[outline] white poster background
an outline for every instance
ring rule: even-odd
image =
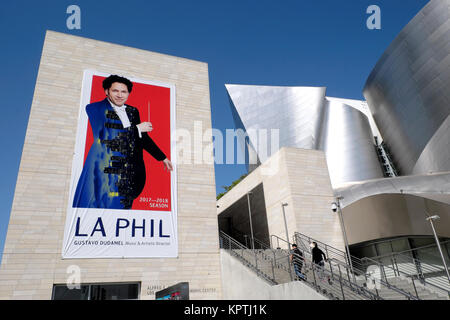
[[[85,69],[83,77],[82,90],[74,155],[73,160],[69,195],[62,253],[63,259],[76,258],[135,258],[178,257],[177,211],[176,150],[176,140],[171,138],[171,160],[174,165],[174,169],[171,173],[171,211],[133,210],[85,208],[73,208],[72,203],[77,184],[83,168],[86,137],[88,122],[88,117],[85,110],[86,105],[90,103],[92,80],[94,75],[106,77],[110,74]],[[175,115],[175,85],[133,78],[128,76],[129,81],[169,88],[170,90],[170,126],[171,136],[174,131],[176,122]],[[94,229],[100,230],[100,224],[102,222],[106,237],[99,231],[93,232]],[[118,223],[120,227],[118,237],[116,233]],[[132,237],[133,223],[135,233]],[[127,220],[130,224],[125,228]],[[79,236],[76,235],[77,227]]]

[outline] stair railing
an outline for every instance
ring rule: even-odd
[[[413,291],[416,295],[417,291],[416,282],[419,281],[422,285],[430,287],[434,290],[447,295],[450,299],[450,285],[445,277],[435,277],[430,280],[431,276],[445,272],[445,268],[440,268],[408,256],[405,254],[416,252],[425,257],[424,249],[429,248],[436,247],[436,245],[429,245],[405,251],[381,256],[361,259],[355,256],[351,256],[352,265],[356,274],[360,276],[365,275],[369,266],[376,265],[381,271],[381,273],[387,283],[389,283],[389,278],[394,277],[401,277],[410,279]],[[321,248],[323,247],[328,257],[333,257],[342,261],[346,261],[345,252],[317,240],[313,239],[306,235],[296,232],[293,237],[297,243],[306,243],[317,242]],[[450,241],[440,243],[442,245],[450,245]]]
[[[329,245],[320,241],[298,232],[294,232],[294,240],[297,244],[301,243],[303,247],[309,247],[312,242],[316,242],[321,249],[323,250],[327,257],[336,259],[340,261],[347,261],[347,255],[345,251],[339,249]],[[359,258],[354,256],[350,256],[353,268],[356,275],[361,275],[365,273],[364,265]]]
[[[384,299],[383,294],[375,288],[375,292],[370,291],[366,286],[371,280],[364,274],[363,284],[359,284],[352,280],[351,268],[347,263],[334,258],[327,259],[327,265],[323,268],[312,263],[312,258],[310,250],[306,250],[299,248],[303,255],[303,264],[304,270],[308,270],[312,275],[304,282],[309,286],[332,299],[353,300],[363,299],[380,300]],[[225,233],[220,230],[220,247],[226,249],[243,263],[253,270],[256,274],[272,284],[277,284],[291,280],[293,280],[297,277],[293,271],[292,265],[290,259],[291,251],[277,249],[253,250],[248,248]],[[381,280],[377,281],[381,289],[389,289],[388,291],[394,292],[408,299],[417,300],[417,298]],[[280,242],[287,246],[291,245],[287,241],[274,235],[270,238],[272,244],[276,243],[279,247]],[[332,284],[319,282],[319,274],[323,274],[332,281]]]
[[[302,252],[303,257],[297,257],[304,261],[303,266],[310,269],[314,279],[307,279],[306,282],[308,282],[318,291],[323,293],[323,287],[326,286],[328,295],[330,294],[343,300],[348,299],[362,299],[381,300],[382,298],[359,285],[351,279],[354,278],[349,265],[334,258],[328,259],[329,267],[321,267],[313,263],[312,262],[312,256],[308,246],[307,250],[297,244],[297,248]],[[280,243],[285,246],[290,247],[291,243],[275,235],[271,235],[271,245],[281,249]],[[320,284],[318,279],[322,273],[325,274],[328,279],[332,279],[340,285],[338,286]],[[283,261],[287,261],[291,266],[289,258],[290,254],[285,257],[277,258]],[[332,262],[337,265],[334,269]]]
[[[250,249],[238,241],[234,239],[222,231],[219,231],[219,238],[220,248],[228,250],[229,253],[237,258],[256,273],[267,281],[272,284],[277,284],[275,278],[275,274],[274,270],[273,261],[269,260],[272,266],[272,275],[262,270],[261,265],[264,258],[260,257],[258,262],[258,251]]]
[[[346,253],[341,250],[322,242],[295,231],[294,238],[297,243],[301,241],[304,245],[308,245],[313,242],[317,243],[319,247],[323,248],[329,260],[339,261],[339,263],[348,265],[347,262]],[[414,279],[411,279],[415,295],[396,287],[394,284],[389,283],[388,278],[388,274],[395,274],[393,269],[385,266],[375,261],[371,261],[371,265],[376,265],[381,272],[381,279],[378,279],[378,283],[382,286],[390,290],[393,290],[409,299],[416,300],[420,299],[417,293],[417,289],[414,282]],[[367,283],[373,277],[366,272],[369,265],[367,260],[360,259],[354,256],[350,256],[354,273],[353,281],[356,282],[356,277],[363,277]],[[403,274],[404,277],[412,278],[406,274]]]
[[[369,265],[376,263],[377,265],[387,269],[396,276],[402,276],[411,279],[412,282],[417,281],[426,287],[429,287],[448,296],[450,299],[450,286],[446,277],[444,269],[431,264],[400,253],[391,253],[391,254],[369,258],[360,259],[364,264]],[[439,278],[439,274],[445,275]],[[426,254],[422,253],[422,257]]]

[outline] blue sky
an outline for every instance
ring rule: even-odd
[[[398,33],[426,4],[428,0],[282,0],[278,1],[254,0],[243,0],[137,1],[133,0],[121,1],[21,1],[4,1],[0,8],[0,34],[2,42],[0,53],[1,76],[0,87],[2,114],[0,121],[1,168],[0,191],[0,253],[4,244],[26,130],[43,43],[46,30],[52,30],[205,62],[209,65],[210,91],[213,127],[224,131],[234,127],[224,83],[261,85],[326,86],[328,96],[356,99],[363,99],[362,90],[368,75],[381,55]],[[217,193],[223,191],[221,186],[228,185],[246,171],[244,165],[215,165]],[[66,9],[71,3],[81,7],[81,30],[69,30],[66,26]],[[381,9],[381,30],[369,30],[366,26],[368,5],[378,5]]]

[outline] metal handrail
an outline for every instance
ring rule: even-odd
[[[251,239],[251,235],[246,234],[237,229],[233,228],[233,233],[235,233],[239,235],[241,237],[245,239],[246,245],[249,249],[251,249],[248,245],[246,241],[247,237],[249,239]],[[270,246],[266,243],[262,241],[257,238],[253,237],[253,241],[261,246],[261,247],[265,249],[270,248]]]
[[[398,252],[392,252],[387,254],[371,257],[370,259],[377,262],[382,265],[388,267],[388,264],[378,262],[388,259],[391,262],[394,273],[401,274],[411,277],[417,277],[423,285],[431,287],[445,294],[450,298],[450,284],[446,278],[441,279],[432,276],[445,271],[445,267],[443,265],[441,268],[432,264],[416,258],[414,256],[418,254],[422,256],[428,256],[432,258],[440,259],[440,257],[428,252],[423,252],[423,250],[434,248],[438,248],[436,244],[430,244],[428,245]],[[440,245],[445,247],[450,244],[450,240],[439,243]],[[370,258],[362,258],[366,260]],[[428,279],[432,279],[433,283]]]
[[[351,290],[355,290],[359,293],[362,292],[367,293],[363,296],[370,299],[383,299],[377,295],[376,295],[364,288],[360,286],[355,282],[355,278],[353,276],[353,283],[350,277],[351,271],[351,267],[347,264],[336,259],[332,258],[328,261],[339,261],[340,265],[345,266],[347,277],[348,275],[348,280],[343,279],[341,275],[339,277],[339,283],[341,287],[343,298],[346,298],[342,286],[343,284]],[[313,268],[321,268],[312,262],[312,254],[305,250],[299,248],[303,254],[303,260],[306,261],[306,256],[311,256],[310,262]],[[276,235],[271,235],[271,243],[273,243],[272,238],[276,238],[279,246],[279,241],[286,242],[290,248],[290,243]],[[331,274],[330,274],[334,279],[333,269],[331,268]],[[405,291],[404,293],[400,291],[401,294],[408,296],[408,295]],[[326,268],[323,268],[324,271],[330,273]],[[308,237],[311,240],[315,240],[309,237]],[[278,258],[283,260],[283,257]],[[294,240],[296,237],[294,234]],[[367,276],[366,279],[367,282]]]
[[[370,260],[389,268],[389,264],[379,262],[387,260],[392,264],[393,273],[401,274],[412,279],[417,278],[424,285],[432,288],[446,295],[450,298],[450,284],[446,278],[441,279],[437,277],[432,277],[432,276],[445,271],[444,266],[439,267],[418,259],[414,257],[416,253],[422,256],[427,256],[439,259],[439,257],[427,252],[423,252],[424,249],[437,248],[436,243],[400,252],[393,252],[383,255],[368,258],[364,258],[361,260]],[[440,242],[441,245],[446,246],[450,241]]]
[[[405,296],[410,300],[420,300],[420,298],[402,290],[392,285],[387,282],[385,282],[381,279],[377,279],[381,285],[385,286],[385,287],[390,289],[400,294]],[[345,263],[334,258],[332,258],[328,260],[330,260],[335,262],[336,264],[343,265],[347,268],[349,268],[349,266]],[[365,290],[368,290],[364,288],[362,288]]]
[[[341,250],[317,240],[305,235],[295,231],[294,238],[307,239],[308,243],[314,242],[318,243],[325,249],[327,257],[348,265],[347,262],[342,261],[347,261],[345,252]],[[366,268],[367,270],[367,265],[364,260],[354,256],[349,255],[351,258],[353,271],[355,276],[364,276],[367,280]],[[411,299],[412,295],[405,291],[399,289],[392,285],[388,283],[386,275],[385,277],[386,281],[384,285],[390,289],[396,288],[394,290],[401,293]],[[381,270],[383,270],[383,274],[385,275],[384,265],[374,261]],[[330,258],[330,253],[334,253],[342,259],[337,259],[333,257]],[[410,275],[404,273],[404,276],[411,278],[414,287],[414,280]],[[415,298],[419,299],[418,295],[417,293]],[[418,291],[414,288],[416,293]]]
[[[308,241],[308,243],[315,242],[319,245],[324,248],[325,252],[328,257],[332,255],[333,254],[338,256],[343,259],[341,260],[347,261],[347,253],[344,251],[327,244],[303,234],[298,232],[294,232],[294,238],[297,239],[302,239],[302,238]],[[364,266],[360,258],[350,255],[350,258],[352,263],[352,267],[353,267],[356,274],[361,274],[365,273]]]
[[[392,253],[393,254],[388,255],[372,257],[370,259],[374,260],[378,260],[395,259],[396,262],[405,263],[405,262],[410,264],[415,265],[414,270],[416,271],[415,275],[416,274],[421,276],[426,274],[426,272],[430,273],[434,273],[438,272],[445,271],[444,268],[440,268],[430,263],[424,262],[421,260],[411,257],[404,255]],[[423,269],[424,270],[419,270],[417,269],[417,265],[421,265],[421,269]],[[436,258],[435,256],[432,257]],[[421,254],[424,255],[424,253]]]
[[[427,285],[442,292],[447,294],[450,298],[450,292],[447,288],[447,285],[443,283],[444,281],[438,281],[440,285],[432,283],[426,279],[423,273],[418,270],[418,276],[423,285]],[[367,265],[367,258],[360,259],[360,258],[350,255],[352,263],[355,273],[360,274],[366,273]],[[401,275],[410,279],[414,286],[414,275],[409,274],[399,269],[396,262],[398,258],[393,257],[393,266],[396,265],[396,268],[391,268],[387,265],[377,262],[376,263],[378,267],[382,266],[391,269],[394,275]],[[333,251],[338,252],[345,260],[345,252],[341,250],[311,238],[296,231],[295,236],[299,236],[305,238],[307,238],[309,242],[314,241],[321,244],[324,247],[328,254]],[[424,264],[419,260],[414,258],[410,258],[413,259],[413,264],[417,266],[421,266],[423,269],[427,269],[431,271],[429,267],[424,266]],[[427,247],[433,247],[430,245],[415,249],[419,249]],[[432,272],[441,271],[443,270],[436,269]],[[385,258],[386,256],[381,257],[375,257],[378,258]],[[374,260],[373,256],[371,259]]]
[[[343,276],[334,273],[333,268],[330,268],[330,270],[321,267],[312,262],[312,254],[303,250],[299,249],[299,250],[303,251],[303,256],[298,256],[303,260],[303,264],[307,265],[311,265],[311,269],[314,271],[322,270],[322,272],[326,274],[329,279],[337,280],[340,286],[341,292],[344,299],[346,295],[348,296],[350,295],[354,296],[361,298],[366,298],[372,300],[384,300],[382,297],[351,281],[349,275],[347,279]],[[347,272],[343,273],[348,275],[351,271],[350,267],[346,264],[336,259],[332,258],[327,260],[330,262],[332,261],[344,267]],[[288,255],[277,258],[276,260],[284,260],[291,255]],[[343,286],[346,288],[347,294],[345,294]],[[314,283],[317,287],[316,279],[314,279]],[[340,289],[334,289],[335,292]],[[403,294],[400,290],[398,293]],[[292,253],[296,256],[298,254]]]
[[[243,261],[250,267],[260,276],[266,280],[273,284],[277,284],[274,275],[271,277],[261,270],[258,266],[258,261],[257,250],[250,249],[245,246],[222,231],[219,231],[219,237],[221,249],[222,248],[226,249],[223,241],[224,239],[229,242],[229,249],[232,254],[236,256]],[[244,251],[249,251],[253,253],[255,260],[250,262],[244,255]],[[235,252],[240,250],[243,253],[239,254]],[[235,249],[232,248],[232,245],[234,245]]]
[[[358,290],[364,294],[364,295],[368,295],[371,300],[384,300],[382,296],[381,298],[377,290],[376,294],[370,291],[363,286],[359,286],[358,284],[352,283],[350,279],[346,280],[344,279],[345,282],[348,282],[349,286],[351,287],[356,285]],[[347,271],[347,273],[352,271],[348,264],[338,260],[334,258],[332,258],[327,260],[331,263],[333,261],[336,265],[343,266]],[[399,293],[403,295],[403,293],[401,292],[396,292]],[[366,279],[365,278],[367,284],[367,277]]]
[[[257,239],[258,238],[253,238],[255,242],[259,244],[262,248],[263,249],[270,249],[270,245],[267,244],[262,241]]]
[[[392,274],[396,275],[403,276],[410,279],[414,284],[414,280],[419,280],[423,285],[431,287],[439,291],[444,294],[447,294],[450,299],[450,290],[448,290],[446,285],[443,285],[448,281],[442,281],[438,284],[432,283],[425,277],[426,272],[424,273],[421,269],[428,269],[429,273],[434,272],[440,272],[444,270],[439,269],[430,271],[430,268],[423,264],[420,260],[413,258],[405,256],[400,256],[403,258],[409,260],[407,263],[414,265],[414,269],[411,269],[415,272],[408,273],[400,269],[399,266],[402,262],[399,258],[399,255],[391,255],[392,267],[386,264],[381,263],[373,258],[367,258],[367,257],[360,259],[368,265],[374,264],[381,268],[381,267],[390,269]],[[387,258],[390,256],[386,256],[382,260]]]
[[[403,251],[395,252],[388,253],[384,255],[374,256],[376,257],[371,257],[372,259],[377,258],[382,258],[387,257],[393,254],[398,255],[405,255],[409,253],[414,252],[425,249],[432,248],[437,248],[437,245],[435,244],[432,244],[428,245],[411,249]],[[442,242],[440,242],[440,245],[443,246],[450,244],[450,240]],[[435,257],[439,258],[441,257],[437,256]]]
[[[241,257],[241,260],[245,261],[246,264],[258,273],[257,274],[268,280],[272,283],[277,284],[277,281],[275,273],[276,268],[285,272],[289,273],[289,276],[292,282],[293,279],[294,281],[292,272],[291,265],[289,261],[289,255],[284,255],[280,258],[277,258],[276,255],[279,251],[275,249],[269,248],[265,250],[273,253],[273,259],[271,259],[270,264],[272,268],[272,276],[269,276],[256,267],[250,262],[249,262],[243,257]],[[260,250],[252,250],[247,248],[240,243],[229,236],[225,233],[221,231],[220,233],[221,241],[221,247],[224,247],[222,238],[224,238],[231,243],[232,243],[243,251],[249,251],[254,252],[256,258],[258,253],[261,253]],[[282,260],[286,260],[289,267],[280,269],[280,263],[277,261],[281,259]],[[309,286],[317,290],[317,286],[310,282],[304,282]],[[237,251],[240,249],[236,249],[233,255],[237,255]],[[266,254],[266,256],[270,256],[270,254]]]
[[[290,249],[291,243],[286,241],[286,239],[284,239],[276,235],[271,235],[270,238],[270,246],[273,250],[274,248],[274,247],[273,243],[272,238],[276,238],[277,240],[278,245],[277,248],[280,248],[279,243],[280,239],[283,242],[288,244],[288,250]]]
[[[313,278],[310,283],[313,288],[320,292],[322,291],[320,284],[317,283],[316,274],[318,271],[322,270],[322,272],[326,274],[329,279],[337,280],[340,288],[336,288],[331,285],[328,288],[328,293],[332,294],[334,293],[333,297],[341,295],[344,300],[349,297],[357,298],[361,299],[382,300],[382,298],[368,291],[360,286],[355,284],[350,281],[345,279],[342,275],[338,277],[338,275],[332,272],[313,263],[311,253],[305,251],[300,249],[304,255],[300,257],[303,261],[303,265],[310,265],[313,274]],[[290,254],[276,258],[276,260],[285,260],[290,258]],[[292,253],[296,256],[298,254]],[[308,280],[303,280],[306,282]]]
[[[418,298],[400,289],[381,280],[379,282],[381,287],[389,290],[384,290],[381,295],[377,289],[374,293],[363,286],[368,283],[368,276],[362,273],[364,284],[359,284],[352,278],[351,268],[347,263],[335,258],[329,258],[326,265],[323,268],[313,263],[311,253],[306,250],[299,248],[303,255],[302,258],[304,267],[303,272],[309,272],[308,279],[303,282],[307,285],[320,292],[325,289],[328,291],[324,294],[331,298],[346,299],[375,299],[379,300],[384,299],[383,293],[394,292],[411,300],[417,300]],[[263,278],[273,284],[287,281],[286,277],[292,281],[296,275],[293,271],[292,264],[289,257],[292,253],[289,249],[288,254],[284,254],[285,250],[281,250],[270,248],[263,250],[253,250],[248,248],[225,233],[220,231],[221,248],[229,248],[232,254],[236,256]],[[321,284],[317,278],[320,274],[325,275],[329,279],[334,281],[330,284]],[[273,244],[275,239],[289,245],[291,245],[286,240],[275,235],[270,238]]]
[[[424,246],[419,247],[401,251],[395,252],[398,253],[402,253],[402,254],[417,250],[423,249],[431,247],[436,247],[436,243],[435,242]],[[387,243],[388,242],[392,241],[390,240],[380,240],[378,241],[370,241],[370,245]],[[441,246],[450,244],[450,240],[446,240],[441,242],[440,243]],[[429,236],[415,236],[418,238],[429,238]],[[404,236],[399,238],[403,239],[407,239],[410,237]]]
[[[382,277],[384,277],[385,281],[390,285],[388,280],[388,276],[386,274],[386,268],[391,270],[391,273],[393,273],[395,278],[397,275],[394,269],[378,262],[365,257],[366,258],[362,258],[362,261],[368,261],[373,265],[375,264],[382,272]],[[405,273],[400,274],[400,272],[398,272],[398,276],[402,276],[406,278],[410,278],[412,282],[415,293],[417,298],[419,299],[419,297],[416,286],[414,280],[416,280],[412,276]]]

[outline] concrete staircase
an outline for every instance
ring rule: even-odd
[[[298,281],[291,264],[292,279],[289,268],[288,255],[288,251],[280,249],[274,250],[269,249],[265,250],[235,249],[233,255],[240,257],[241,261],[256,272],[265,279],[270,280],[274,284],[281,284],[293,281]],[[301,271],[306,275],[307,280],[303,282],[330,299],[335,299],[340,300],[344,298],[354,300],[368,300],[369,298],[362,295],[357,292],[357,288],[344,285],[341,287],[339,281],[334,281],[328,282],[326,275],[321,281],[316,273],[315,275],[310,267],[310,263],[306,263]],[[316,281],[313,280],[316,276]]]
[[[448,293],[432,286],[424,286],[416,279],[413,284],[411,278],[391,276],[373,289],[365,282],[369,280],[364,276],[352,276],[350,267],[340,260],[332,259],[325,265],[324,276],[320,280],[317,268],[312,268],[310,253],[302,250],[305,261],[301,272],[306,276],[306,280],[300,280],[306,285],[330,299],[345,300],[374,300],[378,299],[391,300],[399,300],[416,299],[417,294],[420,300],[449,300]],[[294,267],[290,264],[288,256],[290,252],[284,249],[260,249],[252,250],[247,248],[236,242],[231,237],[224,240],[220,240],[228,244],[222,247],[225,248],[229,247],[229,252],[257,274],[268,282],[273,285],[284,284],[299,280],[295,274]]]
[[[389,284],[391,284],[404,291],[408,292],[413,295],[416,295],[417,290],[417,294],[421,300],[448,300],[449,298],[447,294],[441,291],[438,291],[438,289],[433,287],[425,286],[418,281],[414,281],[414,286],[412,280],[404,277],[396,277],[388,279]],[[388,295],[388,293],[385,294]],[[415,285],[415,290],[414,288]]]

